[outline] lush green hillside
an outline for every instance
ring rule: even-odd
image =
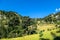
[[[60,12],[58,12],[55,14],[51,14],[43,18],[31,18],[28,16],[22,16],[16,12],[10,11],[1,11],[0,9],[0,39],[2,40],[9,40],[7,39],[12,40],[47,40],[46,39],[50,40],[48,39],[52,40],[60,35],[60,30],[59,32],[60,28]],[[57,32],[58,30],[58,34]],[[24,39],[24,38],[25,38],[26,39]],[[6,39],[5,39],[5,38],[6,38]]]
[[[36,33],[36,28],[35,21],[31,18],[27,16],[22,16],[15,12],[9,11],[8,12],[4,11],[0,11],[0,38],[9,38],[20,37],[26,35],[28,35]]]
[[[43,40],[43,39],[46,40],[49,39],[49,40],[54,40],[55,37],[59,37],[60,36],[60,32],[59,32],[60,28],[57,28],[53,24],[48,24],[49,25],[43,24],[43,25],[41,25],[42,27],[41,26],[39,30],[41,31],[38,34],[28,35],[27,36],[23,36],[24,37],[10,38],[8,39],[8,38],[4,38],[0,40]],[[47,25],[48,27],[46,27]],[[49,28],[48,27],[49,27]],[[45,28],[45,29],[44,29]],[[57,39],[58,40],[58,39]]]

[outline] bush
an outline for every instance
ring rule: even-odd
[[[55,37],[54,40],[60,40],[60,37]]]
[[[50,39],[40,38],[40,40],[48,40]]]
[[[42,37],[43,35],[44,30],[42,30],[38,33],[41,35],[38,36]]]
[[[60,30],[59,30],[57,31],[56,32],[56,33],[60,33]]]
[[[49,31],[51,31],[51,29],[46,29]]]
[[[44,34],[40,34],[40,37],[44,36],[42,35]]]
[[[41,34],[42,34],[43,31],[42,30],[38,33]]]
[[[41,30],[44,32],[46,30]]]

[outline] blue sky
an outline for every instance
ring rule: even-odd
[[[60,8],[60,0],[0,0],[0,10],[10,11],[14,11],[17,12],[23,16],[30,16],[32,18],[42,18],[50,14],[51,13],[55,12],[56,8]]]

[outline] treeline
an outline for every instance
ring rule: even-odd
[[[8,12],[4,11],[0,11],[0,38],[9,38],[20,37],[26,35],[28,35],[36,33],[37,25],[36,27],[36,22],[34,20],[36,19],[33,19],[28,16],[24,16],[18,15],[18,13],[10,11]]]
[[[43,20],[47,23],[49,23],[60,24],[60,12],[58,12],[54,14],[55,13],[53,13],[43,18]]]

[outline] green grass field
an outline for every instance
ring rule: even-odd
[[[35,35],[30,35],[22,37],[13,38],[7,39],[9,38],[5,39],[0,39],[1,40],[39,40],[39,34],[33,34]]]
[[[53,33],[57,35],[55,36],[60,36],[60,33],[56,33],[56,31],[59,29],[53,29],[55,30],[47,31],[43,32],[43,36],[40,38],[43,38],[53,40],[53,39],[54,38],[51,34],[52,31]]]
[[[56,36],[60,36],[60,33],[57,33],[55,32],[59,30],[59,28],[57,29],[56,30],[55,25],[51,24],[47,25],[49,24],[45,25],[47,24],[43,25],[40,27],[38,27],[38,31],[39,31],[43,30],[45,30],[42,34],[44,35],[42,37],[38,36],[40,35],[39,32],[37,33],[39,34],[28,35],[23,37],[11,38],[7,39],[9,38],[4,39],[6,38],[0,39],[1,40],[39,40],[41,38],[46,38],[52,40],[53,40],[53,36],[51,34],[52,31],[55,35],[56,34]],[[50,31],[46,30],[48,29],[52,29]],[[54,31],[53,29],[54,27]]]

